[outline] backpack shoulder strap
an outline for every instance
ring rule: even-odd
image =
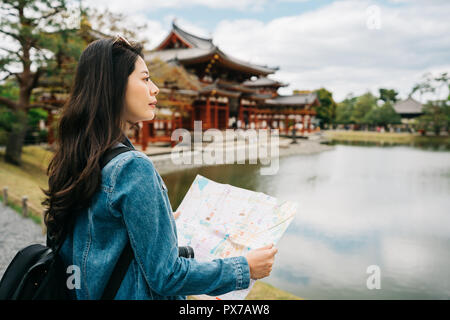
[[[128,151],[135,150],[127,146],[120,146],[113,149],[108,149],[105,153],[100,159],[100,165],[102,169],[114,158],[120,154]]]
[[[130,244],[130,240],[128,239],[127,243],[120,256],[115,266],[108,282],[104,290],[102,295],[101,300],[113,300],[116,295],[119,288],[133,258],[134,258],[134,254]],[[129,151],[135,149],[129,146],[121,146],[116,148],[108,150],[105,154],[101,161],[101,167],[103,168],[108,162],[121,153]]]
[[[113,300],[117,293],[128,269],[131,262],[134,257],[133,251],[131,247],[130,240],[128,239],[127,243],[120,256],[116,264],[108,282],[104,290],[102,295],[101,300]]]

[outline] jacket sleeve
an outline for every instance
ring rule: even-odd
[[[151,289],[163,296],[204,294],[213,295],[218,295],[237,290],[248,288],[250,281],[250,274],[247,260],[244,256],[216,259],[209,262],[200,262],[193,259],[188,259],[178,256],[178,246],[174,220],[172,210],[166,192],[162,186],[155,168],[149,159],[133,153],[132,157],[125,158],[124,161],[118,163],[113,174],[113,188],[108,202],[113,215],[122,216],[127,229],[136,260],[143,273],[146,280]]]

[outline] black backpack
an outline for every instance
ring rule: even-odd
[[[58,253],[64,243],[64,239],[68,232],[68,226],[64,231],[64,235],[58,246],[53,249],[53,246],[49,245],[49,239],[47,236],[47,246],[39,244],[34,244],[26,247],[18,252],[13,259],[6,270],[0,282],[0,300],[68,300],[72,299],[72,295],[66,284],[68,276],[66,272],[64,264]],[[105,288],[101,300],[110,300],[114,299],[131,261],[134,256],[129,240],[121,255]],[[129,143],[125,143],[129,146],[121,146],[107,151],[101,160],[101,166],[102,168],[112,159],[119,154],[134,149]]]

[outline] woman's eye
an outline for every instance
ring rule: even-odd
[[[143,80],[148,81],[150,80],[150,77],[148,77]]]

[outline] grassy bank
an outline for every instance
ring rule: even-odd
[[[27,196],[30,216],[35,222],[40,223],[43,210],[41,203],[44,199],[44,195],[40,188],[46,189],[48,185],[47,181],[46,170],[52,154],[43,148],[38,146],[27,146],[23,148],[22,160],[24,164],[20,167],[4,162],[4,151],[0,153],[0,188],[8,187],[8,205],[20,213],[21,211],[21,200],[22,196]]]
[[[303,300],[303,299],[285,291],[278,289],[271,285],[259,280],[255,282],[255,283],[252,289],[248,295],[244,300]],[[197,298],[193,296],[188,296],[188,300],[197,300]]]
[[[285,291],[279,289],[267,283],[257,280],[249,294],[246,298],[246,300],[303,300],[303,299]]]
[[[381,132],[359,131],[339,131],[329,130],[327,131],[323,131],[326,138],[332,141],[355,142],[369,142],[390,144],[411,145],[440,145],[450,149],[450,136],[423,136],[419,134],[401,133]]]
[[[21,210],[20,198],[24,195],[26,195],[31,206],[35,207],[36,210],[30,209],[30,218],[39,225],[41,222],[41,215],[43,208],[40,203],[44,200],[44,195],[40,188],[46,189],[48,186],[48,181],[46,172],[52,153],[41,147],[35,146],[24,146],[22,157],[23,161],[22,168],[6,163],[3,156],[4,152],[0,152],[0,191],[6,186],[8,187],[9,200],[7,204],[20,214]],[[294,300],[299,298],[287,292],[278,289],[264,282],[257,281],[246,299],[262,300],[266,299],[271,300]],[[3,200],[0,192],[0,198],[3,203]]]

